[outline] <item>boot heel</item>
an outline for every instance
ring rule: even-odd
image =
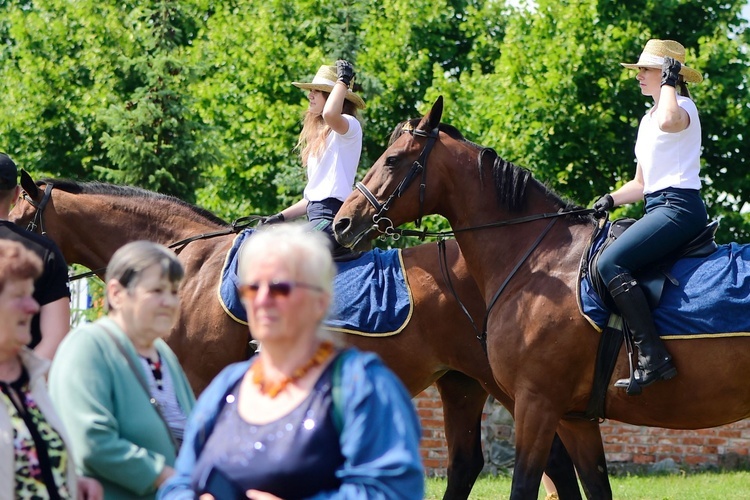
[[[677,375],[677,371],[675,367],[670,364],[657,371],[661,379],[665,380],[669,380],[673,378]]]

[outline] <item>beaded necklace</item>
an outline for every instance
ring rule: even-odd
[[[147,356],[140,356],[145,359],[153,375],[156,387],[159,391],[163,391],[163,376],[161,368],[161,359],[158,353],[156,362]]]
[[[313,368],[323,363],[334,351],[334,346],[330,341],[322,342],[314,354],[304,365],[294,370],[290,376],[286,376],[278,382],[270,382],[266,381],[263,371],[263,365],[261,359],[256,360],[251,367],[252,382],[259,387],[259,391],[273,399],[281,392],[285,389],[288,384],[295,382],[304,376]]]

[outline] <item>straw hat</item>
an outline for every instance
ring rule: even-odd
[[[316,74],[311,83],[296,82],[292,82],[293,85],[299,88],[307,90],[316,90],[330,93],[332,90],[338,78],[335,66],[322,65],[319,69]],[[354,103],[357,108],[365,109],[365,101],[350,89],[347,92],[346,99]]]
[[[665,57],[669,56],[680,62],[682,66],[680,72],[686,82],[699,83],[704,79],[698,71],[685,66],[685,48],[678,42],[671,40],[664,40],[652,39],[647,42],[646,46],[640,56],[638,62],[633,64],[621,63],[624,67],[631,69],[637,69],[642,67],[651,68],[661,68]]]

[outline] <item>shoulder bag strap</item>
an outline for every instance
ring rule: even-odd
[[[133,372],[149,399],[150,403],[162,420],[167,430],[176,452],[179,451],[180,446],[160,408],[159,404],[155,397],[150,392],[147,382],[143,376],[140,368],[133,361],[126,351],[124,347],[111,330],[106,325],[100,324],[100,325],[113,341],[122,355],[128,363],[132,372]]]

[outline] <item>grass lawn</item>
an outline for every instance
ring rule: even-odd
[[[709,500],[750,499],[750,471],[740,471],[738,472],[709,472],[698,474],[690,474],[627,476],[618,476],[610,477],[614,500]],[[509,498],[511,480],[510,476],[482,476],[476,483],[469,498],[473,500],[501,500]],[[441,499],[446,485],[446,479],[428,478],[426,482],[426,499]],[[543,500],[545,496],[542,489],[538,498]]]

